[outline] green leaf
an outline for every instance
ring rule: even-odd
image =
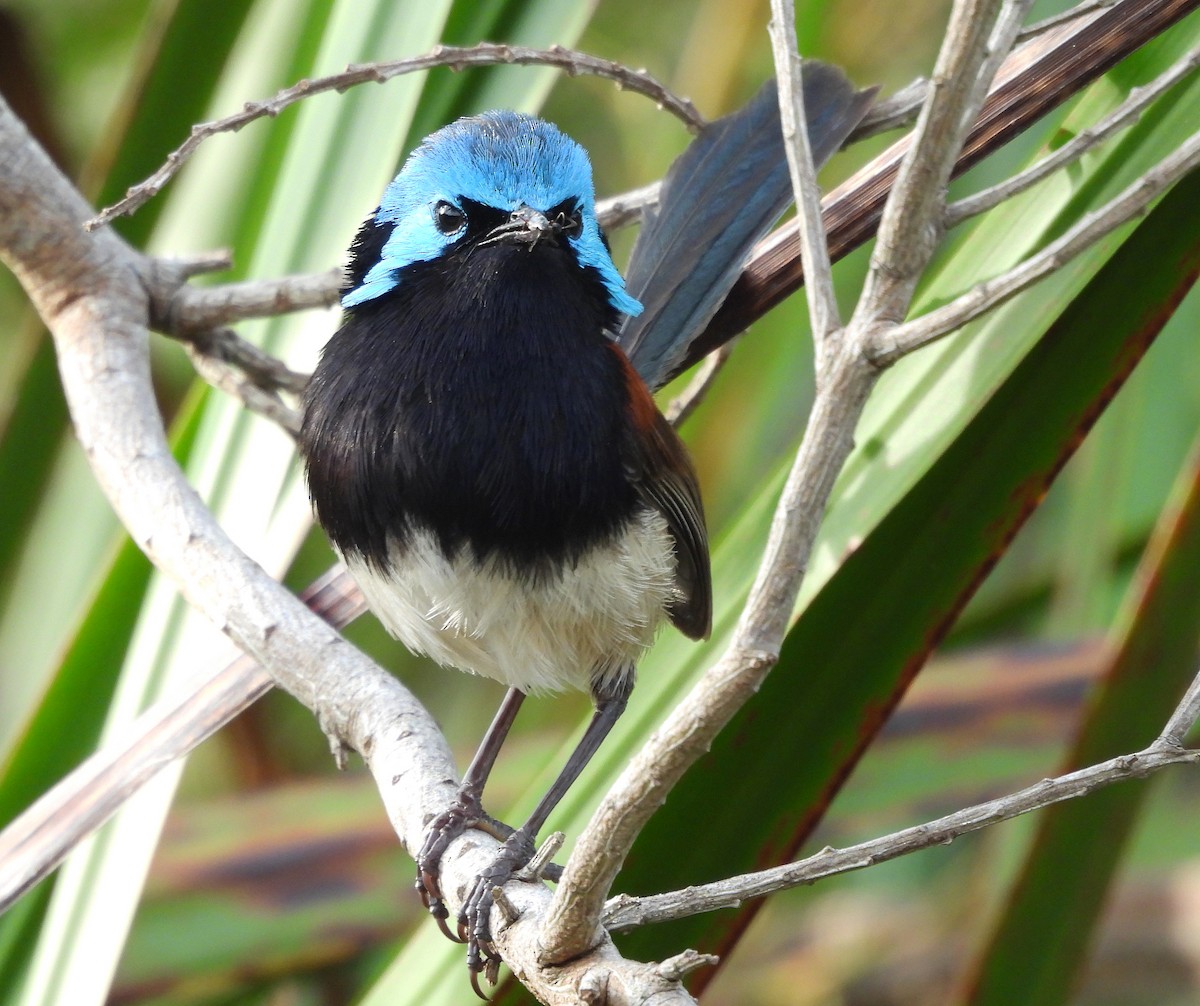
[[[1112,787],[1044,811],[1023,869],[974,973],[966,1002],[978,1004],[1023,1002],[1032,1006],[1061,1003],[1068,997],[1086,957],[1102,909],[1153,780]],[[1086,718],[1062,771],[1069,771],[1143,748],[1159,733],[1196,670],[1196,644],[1200,634],[1200,593],[1195,588],[1195,571],[1200,561],[1200,443],[1185,467],[1140,569],[1113,640],[1115,650],[1100,687],[1088,705]],[[1127,279],[1140,294],[1147,275],[1143,264],[1131,262]],[[1200,255],[1193,251],[1192,270],[1200,269]]]

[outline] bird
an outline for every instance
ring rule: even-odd
[[[688,344],[732,284],[751,245],[787,205],[789,189],[772,89],[740,120],[721,121],[700,136],[720,157],[693,146],[665,181],[659,209],[643,228],[629,269],[636,297],[618,271],[598,222],[590,158],[584,148],[554,125],[531,115],[501,109],[459,119],[432,133],[412,151],[351,243],[340,305],[344,313],[305,390],[299,443],[315,515],[378,619],[411,650],[442,665],[495,679],[509,689],[450,806],[431,820],[417,858],[419,892],[447,935],[465,941],[472,984],[494,955],[489,920],[493,892],[530,860],[538,832],[622,713],[633,688],[636,666],[665,622],[697,641],[711,632],[713,603],[708,537],[697,473],[685,445],[655,404],[652,389],[682,364]],[[482,790],[525,695],[588,692],[596,709],[576,748],[528,819],[515,829],[485,813]],[[502,842],[493,862],[476,878],[452,933],[439,881],[438,862],[452,841],[470,827],[484,829]],[[835,148],[864,111],[845,78],[830,68],[829,98],[816,103],[831,121],[820,136]],[[711,202],[700,225],[677,226],[688,199]],[[732,161],[751,165],[731,187],[720,176]],[[769,159],[753,157],[755,143],[771,149]],[[734,199],[733,212],[721,212],[720,198]]]

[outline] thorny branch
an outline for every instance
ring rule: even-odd
[[[644,95],[696,131],[706,122],[688,100],[676,96],[645,71],[634,70],[622,64],[559,46],[542,49],[491,43],[480,43],[469,47],[439,46],[426,55],[393,61],[349,66],[340,73],[295,84],[267,100],[247,103],[241,112],[193,128],[189,136],[151,177],[129,189],[125,198],[86,221],[89,229],[109,224],[115,217],[133,212],[159,192],[207,138],[221,133],[236,131],[258,118],[275,116],[291,105],[317,93],[340,92],[364,83],[382,83],[397,76],[442,66],[458,72],[471,67],[501,64],[553,66],[572,75],[589,74],[612,80],[618,87]]]
[[[988,104],[997,106],[975,129],[984,131],[961,157],[957,171],[1015,133],[1120,56],[1137,37],[1150,37],[1188,9],[1177,0],[1153,0],[1151,11],[1125,3],[1090,3],[1072,9],[1070,30],[1038,31],[1036,43],[1025,46],[1008,60]],[[195,344],[204,353],[202,328],[281,311],[335,304],[341,279],[338,269],[319,274],[204,288],[161,282],[152,290],[157,329]],[[799,254],[788,251],[788,225],[761,247],[744,272],[743,279],[696,346],[697,360],[747,325],[801,281],[793,263]],[[906,138],[837,190],[826,202],[826,223],[837,258],[870,237],[874,200],[889,189],[896,163],[909,142]],[[294,390],[295,382],[278,381],[275,374],[251,365],[243,367],[250,383],[240,382],[219,365],[215,375],[221,386],[240,396],[249,406],[286,421],[289,415],[273,402],[277,390]],[[851,139],[911,121],[925,95],[927,85],[920,81],[873,108]],[[637,219],[644,207],[657,201],[657,182],[632,192],[602,200],[597,209],[604,228],[621,227]],[[1015,189],[1031,183],[1048,171],[1065,164],[1088,143],[1084,134],[1013,183]],[[239,367],[238,357],[250,358],[230,332],[217,335],[224,361]],[[981,209],[979,199],[995,199],[983,193],[947,211],[946,227]],[[1085,133],[1090,136],[1131,122],[1135,95],[1130,106]],[[1148,86],[1145,101],[1187,71],[1183,64]],[[1063,76],[1072,61],[1080,64],[1082,76]],[[499,61],[508,50],[487,52],[485,60]],[[1008,116],[1008,126],[997,130],[997,115]],[[1130,19],[1139,19],[1143,35],[1137,36]],[[1059,81],[1054,88],[1046,88],[1047,77]]]
[[[1069,26],[1041,32],[1008,59],[956,168],[958,174],[1104,70],[1141,41],[1164,29],[1194,6],[1189,0],[1151,0],[1143,5],[1124,0],[1116,3],[1088,4],[1074,7]],[[798,250],[791,242],[796,227],[788,223],[758,249],[725,305],[695,344],[690,363],[706,355],[797,288],[803,280],[797,268]],[[161,316],[199,319],[206,311],[223,324],[264,313],[274,299],[294,299],[297,308],[335,301],[340,280],[335,270],[315,276],[297,276],[275,281],[239,284],[236,297],[221,293],[222,288],[161,287],[155,299],[188,298],[186,312],[159,312]],[[872,236],[884,194],[890,189],[897,164],[910,143],[906,137],[829,195],[824,206],[833,257],[839,258]],[[876,106],[851,139],[912,120],[926,92],[926,84],[919,82]],[[597,206],[603,227],[614,228],[636,220],[643,207],[657,200],[657,182],[632,192],[604,200]],[[277,389],[269,379],[251,381],[270,393]],[[961,218],[962,210],[950,210],[947,227]],[[207,306],[208,298],[221,298],[213,309]],[[297,295],[289,292],[293,283],[302,289]],[[166,334],[178,334],[167,324]]]

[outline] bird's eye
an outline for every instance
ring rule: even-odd
[[[435,224],[440,232],[445,235],[450,235],[462,229],[466,222],[466,216],[460,208],[445,200],[437,203],[434,209]]]
[[[556,216],[554,222],[561,232],[569,236],[576,236],[582,231],[583,223],[582,210],[577,207],[569,212],[565,211],[559,211]]]

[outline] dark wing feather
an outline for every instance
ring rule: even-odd
[[[677,565],[676,582],[681,598],[667,610],[671,621],[681,632],[693,639],[707,638],[711,630],[712,610],[712,590],[708,543],[698,481],[686,450],[666,420],[659,414],[652,434],[638,438],[634,488],[644,500],[663,514],[675,543]]]
[[[674,430],[658,410],[648,389],[618,346],[612,345],[613,352],[621,362],[629,398],[629,422],[623,445],[624,462],[631,484],[641,500],[663,515],[675,544],[678,599],[667,611],[672,623],[686,635],[694,639],[706,638],[710,632],[712,615],[712,585],[707,535],[698,480],[686,448]]]
[[[709,124],[674,163],[663,182],[658,211],[647,214],[627,268],[626,288],[643,303],[644,313],[624,322],[617,339],[639,373],[652,390],[667,380],[731,289],[752,249],[790,203],[792,194],[780,126],[775,84],[771,80],[743,109]],[[808,129],[817,165],[830,158],[869,108],[874,91],[858,92],[837,67],[806,60],[803,78]]]

